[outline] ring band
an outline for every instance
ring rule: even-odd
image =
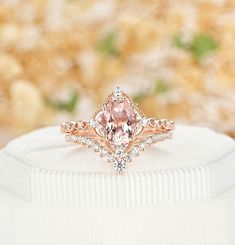
[[[101,157],[105,157],[108,161],[112,163],[117,173],[122,173],[126,167],[126,163],[132,161],[134,157],[138,156],[140,151],[143,151],[147,145],[151,145],[160,141],[171,138],[175,127],[175,122],[165,119],[146,118],[141,110],[137,108],[129,96],[127,96],[118,86],[108,97],[100,108],[95,113],[91,120],[87,121],[68,121],[61,124],[61,132],[65,134],[65,141],[85,145],[97,152],[98,152]]]

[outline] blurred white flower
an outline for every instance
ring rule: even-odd
[[[6,82],[11,81],[18,76],[23,72],[22,66],[20,64],[14,56],[2,53],[1,55],[0,53],[0,77],[1,81],[5,81]]]
[[[41,121],[45,115],[43,99],[37,87],[28,81],[20,80],[19,80],[11,84],[10,91],[10,92],[12,107],[12,114],[15,121],[17,125],[22,127],[24,125],[28,128],[36,127],[36,126],[40,125]]]

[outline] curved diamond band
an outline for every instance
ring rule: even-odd
[[[117,173],[122,173],[126,167],[126,163],[132,161],[134,157],[138,156],[140,151],[143,151],[147,145],[151,145],[160,141],[171,138],[173,132],[175,128],[175,122],[165,119],[146,118],[143,113],[133,102],[130,97],[125,94],[118,86],[108,97],[103,104],[95,113],[90,121],[69,121],[61,124],[61,132],[66,134],[65,138],[67,142],[70,142],[85,145],[91,148],[101,156],[107,158],[108,162],[113,163],[113,166]]]

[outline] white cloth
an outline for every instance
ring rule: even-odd
[[[7,245],[92,245],[154,245],[158,244],[163,245],[235,245],[235,188],[234,188],[217,197],[212,200],[174,203],[173,202],[163,203],[152,206],[125,208],[89,207],[80,207],[68,205],[40,205],[24,201],[16,196],[0,189],[0,244]]]
[[[115,174],[112,165],[84,146],[70,145],[64,142],[64,135],[60,134],[58,127],[45,128],[23,136],[13,141],[4,149],[0,153],[0,184],[28,200],[41,203],[69,203],[81,205],[126,206],[152,205],[164,201],[177,201],[203,199],[212,197],[230,187],[235,181],[235,167],[234,163],[235,155],[235,143],[231,138],[214,132],[210,129],[187,126],[178,126],[172,140],[168,140],[159,143],[155,146],[148,147],[140,156],[127,166],[126,174],[120,176]]]
[[[0,189],[0,244],[9,245],[73,245],[77,244],[88,245],[114,245],[118,244],[153,245],[157,244],[166,245],[172,244],[177,245],[233,245],[235,241],[233,235],[235,228],[235,189],[234,185],[235,175],[235,143],[231,138],[216,133],[208,129],[178,125],[173,139],[148,148],[128,166],[127,173],[121,176],[116,176],[111,166],[89,149],[84,147],[67,145],[57,127],[44,128],[16,139],[0,152],[0,184],[13,193]]]

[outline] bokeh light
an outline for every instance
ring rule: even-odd
[[[146,115],[175,120],[179,123],[185,123],[208,127],[235,137],[235,1],[213,0],[209,1],[155,0],[116,1],[112,0],[97,1],[59,0],[36,0],[32,1],[20,0],[2,0],[0,4],[0,143],[1,147],[14,137],[39,127],[54,124],[73,118],[89,119],[96,107],[117,84],[125,91],[130,94]]]

